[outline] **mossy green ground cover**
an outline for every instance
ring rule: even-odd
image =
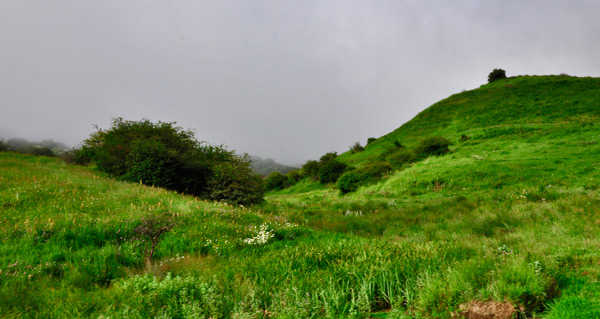
[[[406,125],[368,145],[363,152],[340,156],[346,162],[357,166],[377,159],[398,141],[410,147],[427,136],[444,136],[454,141],[449,154],[424,160],[396,171],[379,182],[342,196],[336,189],[306,180],[286,190],[268,195],[266,204],[249,208],[208,202],[160,189],[106,179],[91,169],[66,165],[54,159],[0,152],[0,313],[3,317],[218,318],[450,318],[461,304],[474,300],[508,301],[519,309],[518,317],[567,318],[600,318],[600,127],[596,124],[600,111],[600,80],[564,77],[522,77],[494,82],[476,90],[460,93],[432,106]],[[178,224],[158,245],[153,264],[145,266],[142,243],[134,238],[134,229],[147,214],[167,212]],[[462,134],[470,138],[459,143]]]

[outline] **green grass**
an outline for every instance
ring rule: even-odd
[[[377,183],[361,187],[355,192],[343,196],[334,188],[306,180],[289,189],[269,194],[263,206],[239,207],[204,201],[161,189],[107,179],[91,169],[67,165],[56,159],[0,152],[0,313],[6,318],[158,318],[449,318],[464,304],[474,300],[509,301],[519,310],[518,317],[561,318],[600,318],[600,154],[598,118],[599,79],[562,77],[520,77],[495,82],[441,101],[395,131],[368,145],[363,153],[343,154],[340,159],[357,166],[379,159],[396,140],[411,148],[423,137],[441,135],[454,141],[449,154],[424,160],[398,170]],[[134,238],[136,227],[146,215],[168,213],[178,225],[163,237],[150,265],[144,264],[143,243]],[[471,138],[459,143],[463,133]]]

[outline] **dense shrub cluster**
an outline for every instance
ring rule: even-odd
[[[254,174],[247,157],[240,157],[220,146],[213,146],[198,142],[194,137],[193,132],[184,130],[171,123],[153,123],[148,120],[136,121],[128,121],[118,118],[113,120],[112,127],[107,130],[99,129],[86,140],[77,156],[92,159],[100,170],[119,179],[167,188],[213,200],[221,200],[236,204],[249,204],[261,202],[264,192],[261,178]]]
[[[323,155],[318,161],[312,160],[307,161],[300,170],[292,171],[286,175],[279,173],[273,173],[265,179],[266,187],[268,191],[280,190],[292,186],[304,178],[310,178],[323,184],[335,183],[337,188],[344,194],[355,191],[361,186],[376,182],[384,177],[394,169],[401,169],[405,166],[431,156],[443,155],[449,152],[450,140],[437,136],[424,139],[414,148],[410,149],[404,146],[397,140],[393,140],[393,147],[381,155],[379,161],[353,169],[349,168],[347,164],[339,162],[337,152],[330,152]],[[356,142],[355,147],[360,144]],[[354,153],[353,148],[350,149]]]
[[[331,152],[327,153],[321,157],[319,163],[318,178],[320,183],[324,184],[335,183],[340,176],[345,172],[347,168],[347,164],[344,163],[337,160],[337,152]]]
[[[265,186],[267,191],[280,190],[285,188],[289,186],[290,184],[290,179],[285,175],[279,172],[273,172],[267,176],[265,180]]]
[[[351,153],[356,153],[364,151],[364,147],[359,143],[361,142],[355,142],[350,148]]]
[[[400,169],[406,165],[413,163],[431,156],[437,156],[446,154],[449,150],[450,141],[443,137],[437,137],[424,138],[414,149],[405,148],[398,140],[393,141],[394,147],[381,154],[380,161],[369,164],[344,173],[337,181],[336,187],[344,194],[355,191],[361,186],[373,183],[383,178],[387,174],[394,169]]]
[[[505,70],[501,69],[494,69],[488,76],[488,83],[489,83],[502,79],[507,79]]]
[[[413,151],[405,148],[399,148],[390,154],[386,156],[386,161],[395,169],[401,169],[404,165],[409,164],[415,161],[416,157]]]
[[[270,191],[280,190],[294,185],[303,179],[311,179],[314,181],[318,181],[322,184],[329,184],[334,183],[348,170],[348,165],[336,159],[338,156],[336,152],[329,152],[320,157],[319,161],[313,160],[308,161],[298,170],[293,170],[284,175],[281,173],[273,173],[265,178],[265,185],[267,190]]]
[[[450,141],[443,137],[435,136],[437,137],[432,137],[424,139],[420,143],[416,148],[414,152],[419,159],[423,159],[429,156],[439,156],[448,153],[449,149]]]
[[[381,179],[393,169],[388,162],[375,162],[344,173],[337,181],[336,187],[344,194],[355,191],[361,186],[375,182]]]

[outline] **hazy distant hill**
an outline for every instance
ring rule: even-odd
[[[271,173],[277,171],[285,174],[290,171],[296,169],[296,167],[289,166],[275,162],[273,159],[267,158],[269,159],[264,159],[258,156],[254,156],[250,155],[250,158],[252,162],[252,166],[255,172],[263,176],[269,175]]]

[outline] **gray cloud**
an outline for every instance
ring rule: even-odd
[[[112,117],[175,121],[182,127],[195,129],[198,139],[288,163],[300,163],[333,150],[343,152],[354,142],[388,133],[433,103],[454,93],[484,84],[488,73],[495,67],[504,68],[509,75],[567,73],[580,76],[598,76],[600,48],[600,21],[593,15],[600,11],[600,3],[593,1],[204,1],[28,1],[6,0],[0,6],[0,137],[52,138],[75,146],[93,131],[92,124],[107,128]]]

